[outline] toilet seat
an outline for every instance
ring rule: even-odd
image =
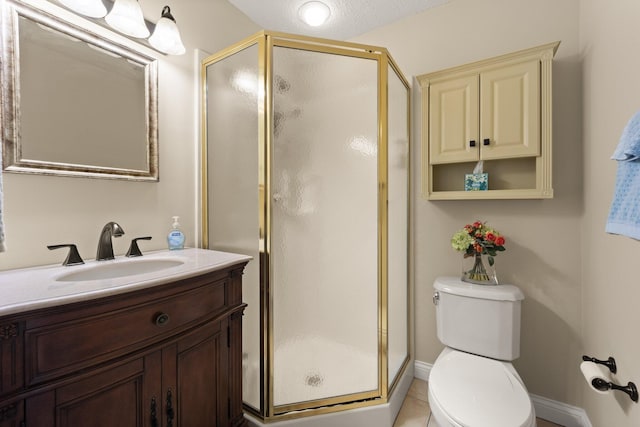
[[[532,405],[527,391],[515,370],[510,363],[487,358],[446,348],[438,358],[431,370],[429,378],[429,398],[435,414],[446,416],[450,425],[464,427],[526,427],[535,426],[535,417]]]

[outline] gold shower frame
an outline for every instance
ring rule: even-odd
[[[271,422],[354,409],[386,403],[403,375],[411,359],[411,325],[410,250],[410,197],[411,193],[410,112],[410,85],[387,50],[381,47],[270,31],[261,31],[201,61],[201,201],[202,247],[209,248],[208,205],[206,71],[208,66],[254,45],[258,46],[259,92],[264,93],[264,99],[259,108],[259,190],[260,316],[261,363],[260,368],[261,394],[260,409],[244,403],[245,410],[265,422]],[[272,301],[270,264],[271,244],[271,209],[270,190],[273,104],[272,95],[273,69],[272,59],[274,46],[375,60],[378,64],[378,292],[378,389],[370,391],[284,405],[274,406],[273,401],[273,388],[274,382]],[[407,133],[408,155],[407,186],[407,324],[406,355],[391,385],[388,375],[388,234],[388,72],[390,66],[407,90]]]

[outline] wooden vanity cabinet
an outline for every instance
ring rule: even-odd
[[[76,427],[83,426],[154,427],[234,427],[248,425],[242,413],[242,314],[245,306],[241,300],[241,277],[245,262],[222,270],[141,291],[23,314],[9,319],[0,319],[0,326],[9,322],[25,326],[14,336],[16,348],[23,347],[24,352],[7,350],[6,340],[2,341],[2,394],[0,398],[0,427]],[[24,377],[24,386],[5,391],[6,362],[13,362],[13,372]]]

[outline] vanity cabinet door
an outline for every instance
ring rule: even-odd
[[[23,336],[22,331],[24,327],[22,322],[11,321],[0,322],[0,396],[20,389],[23,384]],[[0,427],[5,427],[1,423]]]
[[[7,404],[3,404],[0,408],[0,427],[24,427],[24,401],[20,400],[18,401]]]
[[[229,426],[228,373],[229,355],[227,333],[228,319],[210,322],[170,346],[163,348],[163,387],[165,408],[163,412],[167,417],[166,426],[190,427]],[[171,414],[174,418],[171,424]]]
[[[158,394],[159,389],[153,391],[154,379],[161,366],[154,366],[154,359],[139,358],[128,363],[119,365],[49,391],[31,397],[26,400],[26,425],[36,427],[77,427],[81,426],[104,427],[147,427],[153,425],[150,420],[152,410],[153,396]]]
[[[174,344],[162,348],[162,364],[163,414],[165,421],[164,425],[176,427],[243,427],[249,425],[243,415],[242,400],[242,367],[240,363],[242,350],[242,306],[228,317],[218,321],[209,322],[181,339]]]

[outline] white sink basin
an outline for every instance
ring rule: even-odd
[[[86,267],[81,270],[71,271],[56,278],[56,281],[67,282],[87,281],[109,279],[136,275],[155,272],[174,267],[181,266],[184,262],[178,259],[136,259],[136,260],[112,262],[108,261],[104,264],[97,263]]]

